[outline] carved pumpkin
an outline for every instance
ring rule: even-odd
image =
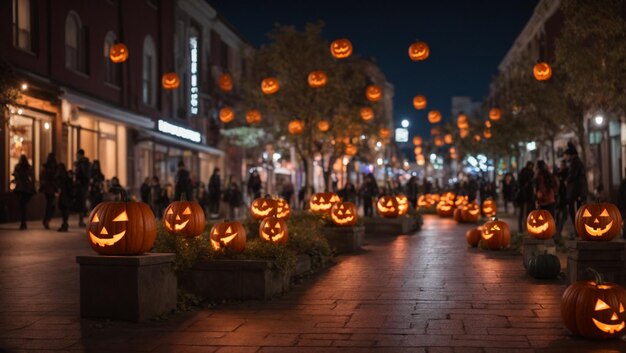
[[[560,261],[558,257],[552,254],[547,254],[547,252],[543,254],[536,255],[530,258],[527,265],[527,273],[532,277],[538,279],[555,279],[560,274],[561,270]]]
[[[121,63],[126,61],[128,57],[129,53],[128,49],[126,45],[122,43],[118,43],[111,46],[109,53],[109,56],[110,60],[114,63]]]
[[[330,51],[333,56],[338,59],[344,59],[349,57],[352,53],[353,49],[352,44],[349,40],[345,38],[341,38],[333,41],[330,46]]]
[[[460,129],[465,129],[469,128],[469,120],[466,114],[459,114],[457,118],[457,127]]]
[[[317,193],[313,194],[309,202],[309,207],[312,212],[321,213],[328,213],[333,205],[341,201],[341,200],[337,194],[332,192],[326,192],[324,193]]]
[[[453,138],[452,134],[447,134],[445,135],[444,136],[444,142],[449,145],[453,143]]]
[[[440,200],[436,207],[437,214],[441,217],[445,218],[450,217],[452,217],[454,212],[454,205],[452,201],[446,200]]]
[[[394,196],[383,196],[379,198],[379,199],[376,205],[376,209],[377,213],[383,217],[388,218],[397,218],[400,214],[399,206],[397,198]]]
[[[272,216],[278,219],[284,220],[286,221],[290,218],[291,214],[291,209],[288,201],[285,200],[281,198],[277,198],[275,199],[276,203],[275,210],[272,214]]]
[[[438,136],[434,138],[434,142],[435,146],[440,147],[444,145],[444,139]]]
[[[549,64],[545,62],[538,62],[533,68],[533,73],[536,80],[540,81],[544,81],[550,79],[552,75],[552,70]]]
[[[163,226],[165,230],[171,234],[177,234],[185,236],[194,237],[201,234],[204,230],[206,223],[205,213],[199,203],[191,201],[175,201],[168,205],[163,216]]]
[[[255,109],[251,109],[253,110],[249,110],[246,114],[246,122],[251,125],[254,125],[260,123],[262,119],[262,115],[260,111]]]
[[[460,207],[455,208],[453,212],[453,220],[460,223],[463,222],[462,213],[464,206],[460,206]]]
[[[287,226],[286,221],[278,218],[273,217],[269,217],[262,220],[259,229],[259,235],[261,240],[277,244],[286,244],[288,240],[288,230]]]
[[[278,81],[275,77],[270,77],[263,79],[261,82],[261,90],[264,94],[269,95],[273,94],[279,91],[280,85]]]
[[[345,147],[345,154],[349,156],[353,156],[357,154],[358,152],[358,147],[352,144],[347,144]]]
[[[529,213],[526,224],[527,230],[531,237],[538,239],[550,239],[554,234],[556,230],[555,226],[555,222],[550,212],[546,210],[534,210]]]
[[[569,286],[565,291],[561,300],[561,317],[564,324],[572,333],[591,339],[603,339],[618,338],[624,334],[626,316],[625,312],[626,304],[626,289],[614,283],[604,282],[600,274],[594,270],[589,269],[594,275],[595,279],[591,281],[578,281]]]
[[[374,117],[374,112],[372,108],[368,107],[364,107],[360,109],[360,115],[363,121],[369,121],[373,119]]]
[[[489,112],[489,119],[493,120],[494,121],[500,120],[501,116],[501,111],[499,108],[493,107],[495,108],[491,108]]]
[[[476,223],[479,220],[481,212],[480,208],[477,202],[471,202],[464,206],[462,213],[462,217],[464,222],[472,223]]]
[[[468,202],[469,197],[467,196],[463,196],[459,195],[454,198],[454,205],[457,207],[467,204]]]
[[[303,131],[304,126],[304,122],[301,120],[291,120],[288,124],[288,130],[290,134],[295,135],[300,135]]]
[[[487,199],[483,201],[482,208],[482,212],[485,217],[491,217],[496,215],[497,210],[497,206],[494,200],[492,199]]]
[[[440,122],[442,118],[441,113],[437,110],[430,110],[428,114],[428,121],[432,124],[434,124]]]
[[[419,155],[421,155],[423,151],[422,147],[420,146],[416,146],[414,149],[414,154]]]
[[[429,49],[428,45],[424,42],[420,41],[417,41],[409,46],[408,50],[408,54],[411,60],[414,61],[419,61],[427,59],[429,55]]]
[[[320,120],[317,124],[318,130],[322,132],[327,132],[330,128],[330,123],[326,120],[322,119],[324,120]]]
[[[468,244],[472,247],[477,247],[480,241],[483,229],[483,226],[478,226],[477,228],[473,228],[469,229],[466,233],[466,240]]]
[[[309,73],[308,78],[308,83],[310,87],[315,88],[320,88],[325,86],[327,82],[327,76],[324,71],[319,70],[317,71],[313,71]]]
[[[419,136],[414,136],[412,141],[415,146],[421,146],[423,142],[422,138]]]
[[[487,249],[496,250],[508,247],[510,242],[510,231],[507,223],[496,219],[486,222],[483,227],[482,237],[481,239],[484,245]]]
[[[490,129],[485,129],[483,133],[484,138],[486,139],[490,139],[492,137],[492,133]]]
[[[101,202],[93,209],[89,216],[86,231],[91,247],[98,253],[104,255],[138,255],[150,250],[156,239],[156,220],[150,207],[142,202],[131,202],[125,190],[118,190],[122,193],[120,202]]]
[[[390,129],[386,128],[382,127],[384,128],[380,128],[379,133],[380,138],[383,139],[387,139],[391,137],[391,133]]]
[[[231,75],[227,73],[224,73],[218,77],[218,87],[224,92],[231,92],[233,89],[233,80]]]
[[[221,122],[226,123],[233,121],[235,116],[233,111],[231,107],[226,106],[226,107],[221,108],[219,111],[219,118]]]
[[[481,140],[481,136],[477,134],[475,134],[474,137],[473,136],[475,142],[480,142]]]
[[[162,87],[167,90],[171,90],[176,89],[180,86],[180,79],[177,73],[175,72],[169,72],[171,73],[167,73],[163,74],[162,79]]]
[[[416,110],[422,110],[426,108],[427,104],[427,99],[422,95],[418,95],[413,98],[413,105]]]
[[[401,216],[407,214],[409,210],[409,204],[407,196],[403,194],[397,194],[395,196],[398,203],[398,208],[400,217]]]
[[[258,198],[252,201],[250,205],[249,211],[250,215],[253,219],[260,220],[264,219],[264,218],[273,216],[275,214],[277,205],[277,201],[271,198],[270,195],[265,195],[264,197]]]
[[[491,121],[487,120],[485,122],[485,127],[489,129],[493,126],[492,125]]]
[[[331,219],[334,224],[338,226],[352,226],[356,224],[357,220],[357,209],[355,204],[350,202],[338,202],[332,206],[330,211]]]
[[[469,134],[469,129],[465,128],[462,128],[461,130],[460,128],[459,135],[462,139],[466,138]]]
[[[210,230],[210,242],[214,250],[232,249],[233,251],[240,252],[245,249],[246,241],[246,233],[242,224],[235,221],[225,221],[220,223],[216,223]]]
[[[374,102],[378,102],[382,97],[382,90],[380,86],[376,85],[368,85],[366,89],[366,98],[370,101]]]
[[[576,214],[575,225],[577,233],[583,240],[596,241],[609,241],[620,235],[622,224],[622,218],[618,208],[614,204],[608,203],[598,203],[596,204],[587,204],[580,207]]]

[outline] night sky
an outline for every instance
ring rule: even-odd
[[[488,91],[490,79],[497,71],[497,67],[530,17],[539,0],[473,0],[461,1],[457,0],[421,1],[411,0],[375,1],[337,0],[331,1],[295,0],[287,1],[209,0],[210,4],[240,31],[255,46],[268,42],[266,35],[276,24],[293,25],[302,31],[305,23],[321,20],[325,23],[324,36],[329,42],[340,37],[347,37],[352,41],[355,53],[362,57],[374,57],[388,79],[395,86],[394,117],[397,128],[401,120],[407,118],[411,121],[411,135],[417,133],[428,137],[430,129],[425,115],[429,109],[439,109],[446,119],[451,119],[451,96],[470,96],[474,100],[481,101]],[[412,62],[407,55],[408,46],[417,39],[426,41],[430,48],[430,57],[422,62]],[[418,93],[424,94],[428,100],[428,108],[418,112],[412,107],[412,97]]]

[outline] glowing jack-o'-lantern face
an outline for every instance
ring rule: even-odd
[[[491,217],[496,215],[497,207],[495,201],[491,199],[487,199],[483,202],[482,209],[483,215],[487,217]]]
[[[545,210],[535,210],[530,212],[528,217],[526,225],[528,233],[534,238],[541,239],[550,239],[554,234],[556,229],[555,222],[552,216],[549,211]]]
[[[330,128],[330,123],[327,121],[329,120],[320,120],[317,124],[318,130],[322,132],[327,132]]]
[[[205,228],[206,220],[203,210],[199,203],[187,201],[175,201],[166,208],[163,218],[163,226],[168,233],[177,234],[194,237],[201,234]]]
[[[435,124],[441,121],[442,117],[440,112],[437,110],[430,110],[428,114],[428,120],[431,124]]]
[[[422,95],[418,95],[413,98],[413,105],[416,110],[421,110],[426,108],[427,104],[427,99]]]
[[[360,115],[363,121],[369,121],[373,119],[374,117],[374,112],[372,108],[368,107],[361,108]]]
[[[254,125],[260,123],[262,119],[262,115],[260,111],[255,109],[251,109],[253,110],[249,110],[246,114],[246,122],[251,125]]]
[[[291,209],[289,203],[285,200],[281,198],[278,198],[274,201],[276,201],[275,212],[273,212],[273,216],[278,219],[285,220],[285,221],[289,219],[291,215]]]
[[[429,48],[427,44],[425,42],[417,41],[409,46],[408,50],[408,54],[411,60],[414,61],[419,61],[427,59],[429,55]]]
[[[228,123],[234,120],[235,115],[233,109],[227,106],[222,108],[219,111],[219,117],[220,121],[224,123]]]
[[[280,85],[277,79],[273,77],[269,77],[264,79],[261,81],[261,91],[265,94],[270,95],[275,93],[279,91]]]
[[[312,195],[309,203],[309,207],[312,212],[321,213],[328,213],[333,205],[341,201],[341,200],[337,194],[332,192],[328,192],[326,193],[317,193]]]
[[[468,203],[463,209],[462,214],[462,218],[464,222],[468,222],[472,223],[477,222],[480,217],[480,209],[479,205],[475,202],[471,202],[473,203]]]
[[[231,92],[233,89],[233,80],[231,75],[227,73],[223,73],[225,74],[220,75],[218,79],[218,87],[224,92]]]
[[[379,129],[379,134],[380,138],[385,140],[390,138],[391,136],[391,132],[389,128],[386,128],[384,127]]]
[[[167,90],[172,90],[178,88],[180,85],[180,79],[177,73],[175,72],[171,72],[169,73],[165,73],[162,77],[162,87]]]
[[[334,204],[330,211],[331,219],[335,225],[340,226],[351,226],[356,224],[357,220],[357,209],[355,204],[350,202],[341,202]]]
[[[423,208],[433,207],[434,206],[436,202],[435,201],[430,194],[425,194],[427,195],[422,195],[418,198],[417,205],[418,207]]]
[[[379,101],[382,97],[382,90],[380,86],[376,85],[368,85],[366,89],[366,98],[370,101],[375,102]]]
[[[213,249],[216,250],[231,249],[237,252],[241,252],[245,249],[246,237],[246,233],[241,223],[225,221],[225,222],[215,224],[210,231],[210,242]]]
[[[388,218],[395,218],[399,216],[400,212],[397,198],[394,196],[383,196],[379,198],[376,207],[377,213],[383,217]]]
[[[325,86],[327,82],[327,76],[324,71],[318,70],[320,71],[312,71],[308,76],[308,82],[310,87],[315,88],[320,88]]]
[[[277,200],[271,199],[268,195],[262,198],[258,198],[253,201],[250,206],[250,215],[253,219],[260,220],[265,218],[270,217],[275,214],[277,206]]]
[[[126,61],[129,53],[126,45],[122,43],[118,43],[110,47],[109,56],[110,60],[114,63],[121,63]]]
[[[598,204],[587,204],[580,207],[577,213],[575,225],[578,235],[584,240],[594,240],[609,241],[620,235],[622,220],[619,210],[614,204],[606,203],[600,203]]]
[[[491,108],[489,112],[489,119],[496,121],[500,119],[501,117],[501,109],[494,107],[495,108]]]
[[[465,129],[469,128],[469,121],[467,115],[463,114],[459,114],[457,118],[457,127],[460,129]]]
[[[259,233],[261,240],[278,244],[283,244],[287,243],[288,239],[288,231],[287,226],[285,221],[277,218],[272,217],[268,217],[263,220],[260,225],[259,229]]]
[[[301,120],[291,120],[288,124],[288,130],[290,134],[294,135],[298,135],[302,134],[304,126],[304,122]]]
[[[564,292],[561,303],[561,314],[563,322],[568,329],[574,333],[593,339],[608,339],[622,336],[626,327],[625,319],[626,291],[623,287],[613,283],[603,281],[601,276],[596,270],[588,269],[596,278],[592,281],[578,281],[569,286]]]
[[[338,39],[333,41],[330,46],[330,51],[333,56],[338,59],[344,59],[349,57],[352,53],[353,48],[351,43],[347,38]]]
[[[451,200],[445,199],[446,200],[441,200],[437,205],[436,209],[437,213],[440,217],[452,217],[454,213],[454,204]]]
[[[510,242],[510,231],[507,223],[496,219],[492,220],[493,221],[488,221],[483,227],[482,240],[486,248],[489,249],[496,250],[508,247]]]
[[[407,196],[403,194],[399,194],[395,196],[395,197],[398,203],[398,207],[399,215],[401,216],[407,214],[409,210],[409,204]]]
[[[552,70],[549,64],[545,62],[538,62],[533,68],[533,73],[536,80],[540,81],[544,81],[550,79],[552,75]]]
[[[97,236],[92,231],[88,230],[88,232],[91,242],[96,244],[101,247],[112,246],[122,239],[126,233],[126,230],[121,230],[117,233],[110,234],[106,227],[106,225],[102,225]],[[127,222],[128,220],[127,211],[123,211],[115,217],[111,222]],[[95,214],[89,223],[94,224],[98,224],[101,222],[98,214]],[[110,229],[113,227],[109,227]]]

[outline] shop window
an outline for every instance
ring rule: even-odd
[[[31,35],[32,31],[31,20],[31,7],[30,0],[13,0],[13,45],[18,48],[28,51],[32,51],[32,40]]]
[[[8,142],[9,152],[9,180],[13,179],[12,174],[18,162],[21,155],[25,155],[35,172],[35,178],[37,181],[39,177],[40,165],[45,159],[48,153],[52,152],[52,128],[49,120],[41,119],[35,119],[28,115],[20,108],[16,108],[14,113],[10,117],[8,127],[9,138]],[[13,183],[10,187],[14,187]]]
[[[156,106],[156,52],[154,43],[151,37],[147,36],[144,41],[143,50],[143,61],[142,84],[142,91],[143,103],[150,106]]]
[[[105,37],[104,42],[104,80],[105,82],[115,86],[119,86],[118,65],[111,61],[109,55],[111,47],[115,44],[116,38],[115,34],[113,32],[109,32]]]
[[[78,72],[85,73],[87,72],[86,67],[86,47],[85,45],[86,33],[81,23],[79,16],[74,12],[70,12],[66,18],[65,29],[65,66],[68,68]]]

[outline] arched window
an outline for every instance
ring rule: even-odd
[[[110,60],[110,52],[111,48],[115,43],[116,39],[116,35],[112,32],[108,32],[104,39],[104,81],[115,86],[119,86],[119,82],[117,65]]]
[[[32,43],[31,34],[32,30],[31,25],[31,8],[30,0],[13,0],[13,32],[14,30],[13,42],[14,46],[27,51],[32,51]]]
[[[156,76],[157,70],[156,49],[152,39],[149,35],[144,39],[143,50],[143,56],[142,89],[143,103],[147,105],[154,106],[156,105],[156,88],[157,80]]]
[[[67,17],[65,25],[65,66],[70,69],[81,72],[86,73],[85,47],[84,42],[85,42],[84,33],[79,16],[75,12],[70,12]]]

